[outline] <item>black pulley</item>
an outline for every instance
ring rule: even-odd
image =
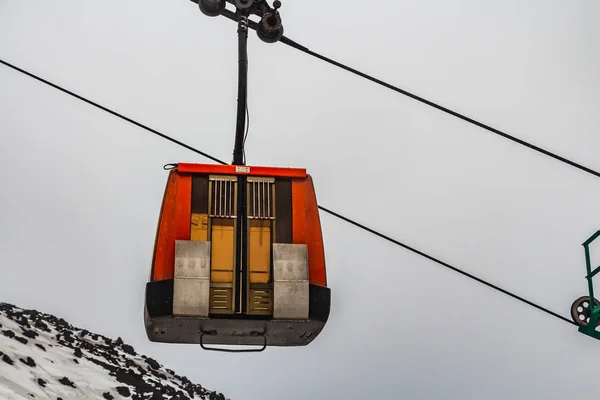
[[[592,307],[589,296],[582,296],[573,302],[571,309],[571,315],[574,321],[578,324],[583,326],[587,326],[591,315],[591,311]],[[594,306],[600,305],[600,301],[594,298]],[[600,321],[599,319],[597,326],[600,326]]]
[[[235,0],[235,5],[237,9],[249,9],[247,8],[253,7],[252,6],[254,2],[253,0]]]
[[[221,11],[225,9],[225,0],[199,0],[198,3],[200,9],[202,13],[206,15],[211,17],[215,17],[220,15]]]
[[[269,43],[273,43],[278,41],[282,37],[284,32],[279,13],[276,9],[265,13],[258,24],[257,30],[257,34],[260,39],[265,42]]]

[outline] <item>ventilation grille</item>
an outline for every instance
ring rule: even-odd
[[[272,291],[269,289],[250,289],[249,308],[249,314],[261,314],[268,315],[272,314]]]
[[[248,219],[274,219],[275,210],[274,209],[274,179],[264,178],[253,178],[248,180]]]
[[[211,183],[210,216],[218,218],[236,218],[236,206],[235,195],[237,186],[237,182],[235,180],[211,177]]]
[[[228,288],[211,288],[210,297],[210,312],[217,314],[227,314],[232,313],[232,289]]]

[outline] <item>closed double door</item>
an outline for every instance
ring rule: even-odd
[[[272,244],[274,240],[275,224],[275,179],[268,177],[234,176],[227,175],[193,176],[192,184],[191,240],[211,241],[211,264],[209,312],[213,315],[226,314],[273,315]]]

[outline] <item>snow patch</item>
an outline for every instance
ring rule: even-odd
[[[223,394],[211,391],[191,382],[187,378],[179,376],[156,361],[143,355],[138,355],[133,347],[123,342],[121,338],[114,340],[72,326],[62,319],[33,310],[25,310],[6,303],[0,303],[0,399],[12,400],[23,399],[83,399],[113,400],[125,398],[135,400],[226,400]]]

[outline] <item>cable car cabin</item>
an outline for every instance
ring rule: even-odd
[[[160,214],[151,272],[145,295],[145,323],[148,339],[155,342],[235,345],[298,346],[308,345],[321,331],[330,315],[330,290],[327,286],[324,252],[318,209],[312,179],[304,169],[195,164],[180,163],[170,171]]]

